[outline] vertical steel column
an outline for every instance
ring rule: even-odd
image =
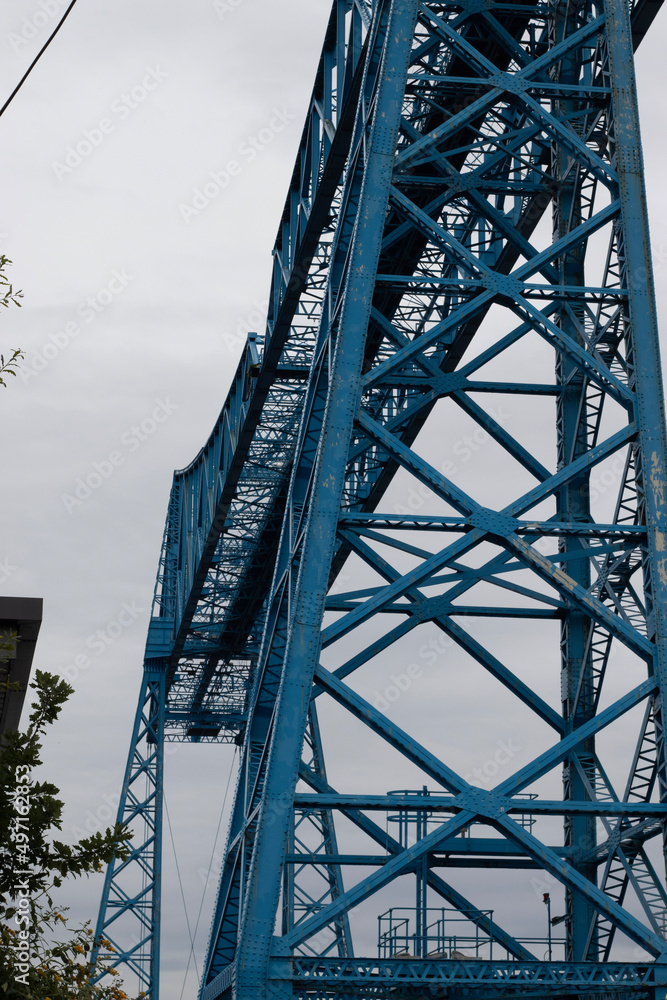
[[[643,563],[648,633],[654,644],[655,651],[650,671],[659,683],[653,708],[656,739],[657,782],[661,801],[667,803],[667,762],[665,756],[665,700],[667,696],[667,498],[664,493],[667,473],[667,443],[664,401],[645,184],[629,11],[623,0],[605,0],[611,86],[615,120],[614,140],[624,227],[622,251],[628,287],[638,420],[638,445],[633,451],[641,511],[648,528],[647,555]],[[663,828],[663,856],[667,872],[667,829]],[[664,988],[657,988],[655,1000],[663,1000],[666,995]],[[665,935],[664,918],[661,933]]]
[[[320,632],[353,420],[358,406],[363,353],[371,308],[371,300],[392,176],[395,149],[418,0],[393,0],[388,7],[383,30],[382,64],[369,134],[364,135],[364,165],[350,256],[346,263],[346,273],[335,340],[324,348],[333,354],[328,381],[327,404],[322,418],[314,411],[317,422],[317,455],[309,491],[310,506],[304,534],[291,542],[294,560],[298,553],[298,581],[292,597],[279,693],[273,723],[273,734],[264,780],[263,803],[258,817],[254,854],[249,874],[236,967],[236,997],[240,1000],[256,1000],[268,996],[268,965],[290,818],[290,795],[295,789],[306,726],[311,687],[320,649]],[[304,457],[309,451],[314,427],[306,427],[303,437]],[[301,470],[297,461],[292,481],[292,494]],[[273,820],[270,834],[267,824],[270,816]]]
[[[590,639],[592,622],[575,603],[571,601],[561,625],[561,684],[565,735],[594,716]],[[557,398],[558,467],[563,468],[584,455],[590,446],[588,435],[588,381],[573,360],[556,353],[556,380],[562,391]],[[552,166],[558,192],[553,202],[554,224],[554,242],[566,237],[586,220],[581,169],[561,143],[553,143]],[[571,961],[582,961],[587,955],[588,933],[594,911],[587,901],[567,889],[566,896],[567,957]],[[589,797],[585,776],[595,785],[595,742],[592,737],[565,760],[563,798],[580,801]],[[589,481],[590,471],[585,468],[581,475],[569,481],[557,494],[558,519],[567,522],[590,522]],[[594,15],[589,1],[569,0],[565,3],[555,1],[550,29],[550,43],[554,46],[570,37]],[[591,854],[596,844],[596,822],[593,816],[570,815],[565,817],[565,846]],[[557,260],[559,282],[563,287],[584,289],[586,284],[584,271],[585,245],[577,243]],[[581,587],[587,590],[591,583],[589,561],[582,557],[585,539],[568,536],[559,541],[559,549],[567,561],[568,571]],[[583,348],[586,323],[583,295],[580,301],[564,300],[555,320],[566,335]],[[575,48],[564,55],[556,69],[558,83],[576,88],[581,78],[582,66],[581,49]],[[561,119],[576,121],[584,103],[573,98],[560,96],[554,100],[553,114]],[[573,865],[590,881],[596,882],[596,864],[590,861]],[[585,775],[576,767],[581,764]]]
[[[622,0],[605,0],[610,76],[615,129],[613,138],[621,204],[622,240],[621,252],[628,286],[630,333],[632,341],[639,445],[633,450],[642,511],[648,530],[647,557],[644,562],[644,583],[647,601],[647,631],[655,646],[652,671],[659,685],[655,703],[655,722],[657,731],[658,775],[661,801],[667,802],[667,765],[664,748],[665,730],[665,699],[667,695],[667,498],[664,493],[667,470],[667,442],[664,401],[642,151],[629,8]]]

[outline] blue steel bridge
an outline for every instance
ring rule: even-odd
[[[135,830],[131,856],[108,867],[97,928],[106,962],[159,1000],[164,745],[168,741],[237,744],[239,769],[199,1000],[490,1000],[519,997],[667,997],[667,902],[664,847],[667,795],[663,698],[667,690],[667,522],[665,418],[633,57],[659,10],[661,0],[334,0],[274,250],[266,329],[249,337],[215,428],[191,465],[175,474],[168,507],[139,698],[118,816]]]

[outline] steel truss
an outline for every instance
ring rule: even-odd
[[[667,995],[664,841],[667,803],[663,700],[666,685],[665,424],[632,54],[660,5],[588,0],[524,3],[336,0],[276,246],[266,336],[250,338],[214,433],[194,463],[174,477],[147,650],[146,675],[163,663],[164,739],[242,742],[241,764],[200,998],[440,997]],[[426,723],[431,691],[450,712],[457,663],[480,675],[538,736],[532,758],[488,790],[463,777]],[[545,870],[564,895],[561,954],[543,961],[545,940],[526,936],[511,900],[500,914],[461,894],[457,870]],[[405,730],[368,680],[434,635],[444,643]],[[119,893],[121,865],[108,872],[98,928],[106,935],[117,907],[157,943],[159,890],[149,927],[139,896]],[[459,412],[472,430],[468,443],[493,442],[496,472],[475,480],[446,458]],[[361,774],[349,791],[332,786],[341,733],[360,748]],[[144,726],[135,727],[119,819],[147,814],[149,800],[130,800]],[[159,886],[159,853],[141,845],[133,854],[151,886]],[[509,621],[518,639],[510,663],[493,635]],[[152,1000],[158,998],[156,943],[143,975]],[[381,918],[377,958],[367,958],[370,912]],[[396,768],[414,776],[414,790],[394,793]],[[132,968],[132,948],[123,944],[109,962]],[[145,771],[160,789],[159,756],[147,755]],[[521,408],[522,422],[502,417],[508,399]],[[370,763],[369,746],[385,745],[385,764]],[[416,906],[406,907],[406,885],[417,880]],[[469,720],[484,745],[484,717]],[[349,920],[360,908],[365,930]]]
[[[141,989],[148,993],[159,965],[161,894],[161,872],[165,697],[165,664],[158,662],[146,667],[132,734],[131,749],[122,788],[122,795],[117,821],[127,824],[135,833],[129,856],[124,862],[116,858],[107,868],[103,893],[104,906],[100,908],[95,934],[94,957],[107,962],[110,969],[120,964],[134,975]]]

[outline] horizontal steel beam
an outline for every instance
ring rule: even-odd
[[[436,795],[422,796],[335,794],[323,793],[319,794],[299,792],[294,795],[294,807],[304,809],[353,809],[414,812],[420,811],[456,813],[464,807],[458,796],[445,797]],[[506,802],[499,809],[504,813],[546,815],[563,815],[569,813],[576,813],[600,816],[646,816],[667,817],[667,803],[626,802],[557,800],[515,799],[508,795]]]

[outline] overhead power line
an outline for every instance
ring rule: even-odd
[[[14,99],[36,65],[61,28],[74,6],[77,0],[72,0],[58,23],[52,33],[26,71],[14,89],[0,109],[0,116],[2,116]]]

